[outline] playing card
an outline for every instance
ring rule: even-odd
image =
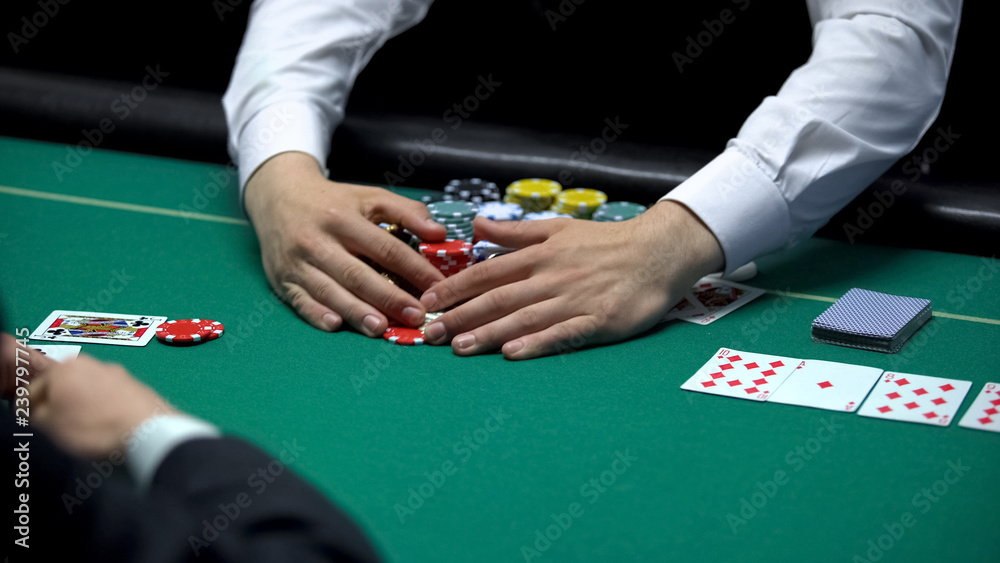
[[[50,314],[48,318],[30,335],[30,339],[80,343],[97,343],[130,346],[145,346],[153,336],[156,327],[161,323],[166,321],[166,317],[147,316],[107,313],[57,310]]]
[[[971,382],[951,379],[919,375],[885,372],[857,414],[863,416],[943,426],[948,426],[954,417],[971,386]]]
[[[764,402],[800,364],[802,360],[740,351],[722,348],[687,381],[680,388],[687,390]]]
[[[881,369],[834,362],[807,359],[803,361],[770,397],[767,402],[795,405],[846,412],[854,412],[859,408],[864,399],[883,373]]]
[[[986,384],[958,424],[963,427],[996,432],[1000,432],[1000,383],[990,383]]]
[[[703,325],[709,324],[727,315],[765,293],[762,289],[754,288],[726,280],[703,278],[693,289],[692,293],[696,301],[706,309],[705,314],[695,310],[691,315],[676,317],[683,320]]]
[[[689,292],[684,295],[684,298],[665,315],[661,322],[683,317],[697,316],[703,318],[708,315],[708,310],[702,303],[697,300],[692,292]]]
[[[40,352],[49,358],[60,363],[69,360],[77,358],[82,348],[80,345],[31,345],[30,348]]]

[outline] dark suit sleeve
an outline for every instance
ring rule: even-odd
[[[226,437],[219,439],[198,439],[185,442],[172,451],[157,470],[149,491],[148,500],[153,506],[181,499],[185,521],[168,541],[171,547],[176,546],[193,559],[197,552],[198,560],[245,562],[293,561],[300,563],[327,561],[377,561],[376,552],[363,533],[348,517],[332,505],[321,493],[298,476],[278,458],[273,458],[242,440]],[[162,561],[178,561],[186,558],[178,557]]]
[[[6,544],[4,551],[10,562],[64,560],[69,553],[74,561],[173,563],[185,561],[214,562],[282,562],[377,561],[377,554],[361,530],[317,490],[284,466],[279,473],[274,459],[248,443],[234,438],[198,439],[186,442],[173,449],[161,464],[147,493],[138,494],[124,467],[105,461],[84,462],[66,454],[35,429],[30,441],[30,486],[11,489],[15,502],[20,494],[29,493],[30,523],[29,549]],[[3,411],[3,441],[9,468],[17,470],[19,441],[11,434],[26,430],[15,427],[9,413]],[[263,491],[256,481],[247,482],[251,474],[274,469]]]

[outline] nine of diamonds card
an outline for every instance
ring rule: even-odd
[[[800,364],[801,360],[791,358],[740,351],[722,348],[680,388],[687,390],[758,401],[765,401]]]
[[[971,387],[972,382],[919,375],[885,372],[857,414],[863,416],[943,426],[947,426],[955,416],[965,396]]]
[[[93,312],[57,310],[50,314],[42,324],[30,335],[31,339],[61,342],[84,343],[95,343],[130,346],[145,346],[154,335],[155,329],[159,324],[166,321],[166,317],[148,316]]]
[[[958,424],[963,427],[996,432],[1000,432],[1000,383],[988,382],[984,387]]]

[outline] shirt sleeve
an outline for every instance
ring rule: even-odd
[[[793,72],[776,95],[765,98],[721,154],[663,198],[684,204],[712,230],[723,248],[728,273],[761,254],[785,247],[809,236],[916,145],[939,113],[954,51],[962,0],[926,0],[922,2],[886,2],[871,0],[811,0],[807,2],[813,26],[813,51],[808,61]]]
[[[218,428],[211,424],[200,419],[184,414],[154,416],[144,421],[130,436],[127,443],[127,460],[129,469],[140,489],[145,490],[150,484],[159,466],[170,452],[181,443],[198,438],[216,438],[220,436]]]
[[[357,76],[377,50],[389,39],[422,20],[432,0],[258,0],[252,4],[248,27],[223,101],[228,127],[228,149],[239,170],[241,201],[246,181],[259,166],[274,155],[289,151],[306,152],[324,164],[329,152],[332,132],[342,122],[347,96]]]

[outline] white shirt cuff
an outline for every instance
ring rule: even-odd
[[[213,425],[200,419],[184,414],[154,416],[144,421],[130,436],[127,443],[128,454],[127,459],[129,468],[140,489],[148,488],[156,471],[169,452],[182,443],[197,438],[216,438],[220,436],[220,430]]]
[[[295,151],[307,153],[314,157],[325,174],[325,156],[330,152],[330,132],[326,126],[319,110],[304,102],[282,102],[268,106],[249,121],[240,134],[238,151],[239,161],[240,200],[242,205],[246,183],[256,169],[273,156],[284,152]]]
[[[726,264],[724,274],[728,274],[761,254],[781,248],[789,239],[790,217],[787,203],[772,180],[753,162],[737,150],[730,147],[661,199],[676,201],[686,206],[708,226],[717,238],[724,252]]]

